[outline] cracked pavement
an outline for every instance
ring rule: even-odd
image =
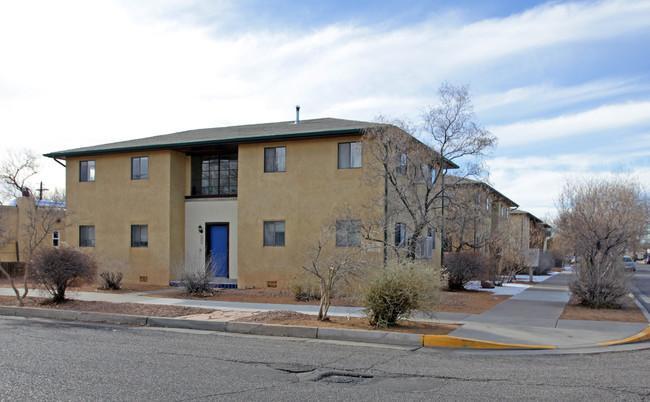
[[[214,400],[376,400],[468,399],[650,400],[650,382],[647,373],[650,349],[588,354],[545,354],[461,353],[431,349],[285,338],[277,338],[186,330],[174,330],[94,324],[82,324],[20,318],[0,318],[0,369],[4,376],[0,384],[0,399],[42,400],[156,400],[191,401]]]

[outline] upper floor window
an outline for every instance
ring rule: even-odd
[[[95,182],[95,160],[89,160],[87,161],[80,161],[79,182]]]
[[[95,225],[79,225],[79,247],[95,247]]]
[[[131,180],[148,179],[148,157],[133,157],[131,163]]]
[[[396,171],[397,173],[405,175],[407,170],[407,155],[404,153],[400,153],[397,158],[397,162]]]
[[[359,247],[361,244],[361,228],[359,220],[345,220],[341,221],[336,221],[336,247]]]
[[[192,156],[192,178],[191,195],[195,196],[216,195],[237,195],[238,162],[237,153],[231,154],[205,155]]]
[[[54,230],[52,233],[52,246],[56,248],[60,246],[60,231],[58,230]]]
[[[148,225],[131,225],[131,247],[148,247]]]
[[[264,172],[286,172],[286,147],[270,147],[264,149]]]
[[[340,169],[361,168],[362,164],[362,142],[348,142],[346,143],[338,143],[338,168]]]
[[[263,229],[264,230],[263,239],[263,245],[267,247],[276,247],[285,246],[285,221],[265,221]]]
[[[395,225],[395,235],[394,242],[395,246],[399,247],[403,247],[405,246],[406,234],[406,224],[404,223],[397,222]]]

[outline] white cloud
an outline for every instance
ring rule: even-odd
[[[207,26],[193,27],[191,18],[180,21],[162,19],[170,14],[160,11],[148,16],[147,9],[134,10],[111,0],[65,0],[56,1],[0,2],[0,47],[5,61],[0,67],[1,108],[0,133],[11,136],[12,147],[32,147],[39,153],[195,128],[293,119],[293,106],[301,104],[303,118],[336,117],[371,120],[378,112],[413,119],[432,96],[440,81],[462,77],[461,82],[469,81],[477,67],[530,51],[623,36],[650,30],[650,2],[626,1],[565,4],[554,3],[503,19],[491,19],[458,27],[458,19],[433,18],[419,24],[389,30],[382,26],[368,27],[342,23],[306,32],[266,30],[262,27],[221,36]],[[584,131],[585,117],[599,118],[601,112],[615,111],[606,108],[585,116],[500,127],[506,142],[516,140],[520,128],[561,129],[568,133]],[[620,112],[636,115],[639,121],[646,122],[649,102],[620,105]],[[508,76],[508,66],[481,74]],[[236,11],[223,1],[218,8],[228,15]],[[176,2],[167,1],[165,7],[180,8]],[[602,124],[618,127],[601,119]],[[216,14],[213,23],[221,24]]]
[[[492,127],[491,131],[499,138],[499,145],[506,146],[527,144],[559,138],[564,138],[591,133],[641,126],[645,127],[650,126],[650,101],[644,102],[631,102],[623,104],[608,105],[576,114],[558,116],[553,118],[519,122],[501,126]]]

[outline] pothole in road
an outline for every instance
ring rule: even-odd
[[[314,371],[297,374],[300,381],[310,381],[315,382],[319,381],[331,383],[346,384],[356,384],[361,383],[365,380],[374,378],[374,376],[368,374],[351,372],[335,371],[313,370]]]

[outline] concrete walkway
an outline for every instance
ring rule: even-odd
[[[546,345],[561,348],[570,348],[594,346],[601,342],[620,340],[634,335],[648,328],[648,323],[630,323],[595,321],[563,320],[559,319],[570,296],[567,285],[571,273],[563,272],[531,287],[499,304],[483,314],[466,314],[437,312],[432,315],[419,313],[413,318],[424,321],[463,324],[449,335],[456,337],[502,343],[526,345]],[[69,292],[67,296],[78,300],[201,307],[219,310],[250,311],[266,311],[277,310],[294,311],[310,314],[317,314],[319,306],[231,302],[166,298],[152,296],[156,294],[176,291],[165,291],[143,292],[121,294],[94,292]],[[357,317],[362,315],[362,308],[332,306],[329,311],[329,315]],[[0,295],[13,295],[12,289],[0,287]],[[43,291],[32,291],[32,296],[48,296]]]

